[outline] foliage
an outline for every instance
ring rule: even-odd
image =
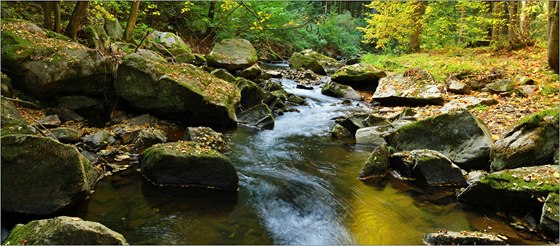
[[[369,18],[366,18],[367,26],[358,28],[364,33],[363,42],[368,43],[373,43],[377,46],[375,48],[404,50],[404,48],[412,31],[412,18],[413,6],[410,1],[403,2],[393,1],[372,1],[367,7],[376,11],[376,13],[369,14]]]

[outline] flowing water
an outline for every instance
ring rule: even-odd
[[[331,139],[329,131],[334,124],[333,118],[359,111],[368,112],[370,107],[355,102],[350,106],[341,105],[341,100],[321,95],[319,87],[314,90],[295,89],[295,82],[290,80],[279,80],[288,92],[308,98],[309,106],[298,106],[299,112],[290,112],[276,118],[274,130],[262,130],[240,127],[229,134],[231,151],[229,155],[239,173],[241,187],[237,193],[202,190],[163,189],[146,182],[136,167],[103,179],[98,184],[92,197],[81,205],[73,214],[88,220],[97,221],[123,234],[131,244],[304,244],[308,245],[341,244],[421,244],[424,233],[440,230],[483,230],[490,226],[492,232],[504,234],[518,243],[534,243],[527,240],[491,214],[480,214],[463,210],[456,202],[453,190],[426,189],[413,186],[391,177],[372,183],[365,183],[356,179],[359,171],[371,151],[369,147],[356,145]]]

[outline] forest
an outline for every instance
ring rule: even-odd
[[[506,245],[558,244],[560,216],[559,41],[560,2],[556,0],[486,1],[477,0],[317,1],[173,1],[117,0],[81,1],[56,0],[52,1],[0,1],[1,49],[1,244],[63,245],[194,244],[345,245],[349,244]]]

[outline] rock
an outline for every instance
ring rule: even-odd
[[[123,98],[134,107],[154,114],[169,118],[183,120],[193,123],[227,126],[235,125],[237,118],[235,114],[235,106],[240,97],[239,91],[232,84],[212,76],[201,69],[189,64],[165,64],[158,58],[151,59],[149,55],[144,55],[140,53],[135,53],[125,57],[123,63],[119,65],[115,85],[116,93]]]
[[[358,63],[358,64],[344,66],[334,74],[331,78],[334,81],[341,84],[348,85],[355,89],[363,89],[368,90],[374,92],[377,88],[379,79],[386,76],[385,72],[371,65],[367,64],[362,64]]]
[[[460,167],[467,170],[488,168],[488,162],[492,140],[489,132],[483,122],[482,122],[469,112],[465,110],[458,110],[443,114],[427,118],[402,127],[389,135],[385,138],[389,146],[393,146],[397,149],[402,150],[429,149],[439,151]]]
[[[84,136],[82,139],[85,144],[89,145],[96,150],[103,149],[108,146],[113,144],[117,141],[116,140],[109,132],[103,130]]]
[[[98,175],[93,166],[73,146],[60,143],[54,139],[30,135],[16,135],[1,136],[1,159],[2,163],[1,168],[2,210],[20,213],[38,215],[45,215],[54,213],[68,206],[89,195],[94,186]]]
[[[392,127],[389,125],[384,125],[382,126],[377,126],[361,128],[357,130],[355,136],[356,140],[356,144],[366,144],[378,146],[381,145],[386,144],[386,142],[383,136],[387,135],[385,130]]]
[[[262,74],[262,70],[258,64],[255,64],[243,70],[238,73],[239,76],[250,80],[254,79],[258,77]]]
[[[165,143],[167,140],[166,134],[160,130],[151,128],[146,129],[139,129],[123,133],[121,137],[123,144],[133,144],[137,148],[141,148],[148,147],[155,144],[160,143]]]
[[[508,78],[504,79],[502,79],[498,81],[491,83],[487,84],[485,87],[487,89],[492,93],[499,93],[510,92],[514,89],[514,85],[515,85],[514,81]]]
[[[34,124],[35,126],[39,126],[47,128],[57,127],[61,125],[62,123],[59,118],[58,115],[54,114],[56,115],[49,115],[44,117],[44,118],[37,120]]]
[[[266,94],[264,90],[256,83],[246,79],[242,78],[237,78],[234,83],[240,92],[241,96],[240,104],[245,108],[250,108],[257,105],[261,104],[266,98]]]
[[[415,158],[411,153],[407,151],[404,151],[402,152],[395,153],[390,156],[390,167],[393,169],[397,170],[400,175],[405,178],[410,178],[414,177],[412,172],[415,162]]]
[[[446,113],[453,110],[473,108],[480,105],[487,106],[498,104],[498,100],[491,98],[481,98],[470,96],[469,96],[461,98],[455,99],[445,104],[440,110],[442,113]]]
[[[431,245],[506,245],[506,242],[494,235],[485,233],[477,232],[469,232],[463,231],[459,232],[447,231],[432,233],[426,233],[424,237],[424,243]]]
[[[113,19],[105,19],[105,29],[109,37],[114,40],[122,40],[124,37],[124,30],[116,17]]]
[[[332,58],[325,56],[310,49],[299,52],[293,53],[289,61],[290,67],[296,69],[308,69],[314,72],[314,73],[324,75],[333,73],[341,67],[343,67],[341,63]]]
[[[317,80],[317,76],[312,70],[308,69],[307,69],[303,72],[303,76],[305,79],[312,80]]]
[[[488,174],[462,191],[458,196],[458,200],[463,203],[490,208],[498,211],[524,213],[542,208],[542,203],[537,199],[546,197],[550,193],[557,193],[559,188],[558,181],[558,165],[544,165],[542,166],[525,167],[500,171]]]
[[[369,114],[361,113],[357,113],[349,116],[339,121],[338,124],[347,129],[351,134],[353,136],[355,135],[357,130],[361,128],[363,128],[369,126],[365,121],[369,116]]]
[[[300,84],[297,84],[296,87],[298,89],[311,90],[315,89],[311,86],[308,86]]]
[[[299,105],[308,105],[306,100],[302,97],[295,95],[289,95],[287,99],[287,103],[288,102],[292,104]]]
[[[416,150],[410,151],[410,155],[413,156],[414,162],[412,170],[412,177],[424,183],[429,186],[466,186],[467,184],[462,172],[461,169],[451,162],[447,157],[440,153],[441,152],[425,149]]]
[[[184,133],[183,140],[192,141],[202,146],[206,146],[223,153],[228,151],[229,149],[226,138],[223,134],[215,131],[209,127],[188,127]]]
[[[356,100],[361,100],[361,96],[351,87],[346,85],[339,84],[335,82],[331,81],[329,81],[323,85],[321,92],[322,94],[339,98],[344,98]]]
[[[454,76],[450,76],[447,82],[447,87],[448,91],[458,94],[470,94],[472,90],[472,88],[466,84],[460,81],[455,77]]]
[[[474,170],[469,172],[468,172],[466,180],[467,184],[470,185],[475,184],[473,183],[477,182],[483,177],[489,173],[483,170]]]
[[[179,62],[188,62],[194,59],[194,55],[191,54],[192,52],[191,48],[178,36],[173,33],[157,31],[153,31],[147,36],[145,40],[142,44],[142,47],[148,49],[159,52],[163,55],[167,57],[174,58]]]
[[[534,85],[535,81],[532,79],[528,77],[524,76],[518,78],[518,83],[516,84],[521,85]]]
[[[212,50],[206,58],[209,66],[212,66],[218,68],[223,68],[229,71],[239,70],[247,68],[255,64],[258,60],[257,54],[255,49],[251,43],[247,40],[243,39],[225,39],[215,44]]]
[[[80,141],[82,133],[78,130],[66,127],[60,127],[52,129],[51,128],[50,132],[57,140],[63,143],[72,143]]]
[[[358,177],[361,180],[365,180],[378,177],[382,177],[386,175],[389,169],[389,150],[387,145],[381,145],[376,147],[370,155],[368,159],[362,168]]]
[[[273,129],[274,125],[274,117],[270,108],[265,104],[262,103],[244,111],[239,115],[238,120],[239,118],[239,123],[244,124],[255,126],[260,128],[269,129]]]
[[[103,110],[102,105],[96,100],[89,97],[83,96],[65,96],[57,98],[58,106],[61,109],[67,109],[75,112],[80,115],[85,116],[94,116],[100,114]]]
[[[408,71],[401,75],[390,75],[379,80],[379,84],[372,97],[372,101],[378,102],[382,105],[393,106],[413,106],[436,105],[443,105],[444,103],[443,95],[434,80],[429,76],[418,76],[413,74],[420,74],[422,72],[408,73]],[[427,71],[424,72],[429,75]]]
[[[62,35],[42,29],[29,22],[23,21],[2,21],[2,42],[1,53],[3,69],[10,71],[9,75],[35,96],[43,98],[61,94],[100,95],[112,91],[113,81],[114,62],[108,57],[100,56],[97,51],[71,41]]]
[[[186,62],[192,64],[196,66],[202,66],[206,64],[207,62],[205,57],[201,54],[191,53],[193,54],[185,54],[181,55],[177,58],[178,60],[178,62]]]
[[[38,220],[34,220],[24,225],[20,224],[16,225],[9,235],[4,244],[11,244],[15,245],[19,244],[40,245],[128,245],[125,239],[121,234],[116,232],[97,222],[85,221],[80,218],[76,217],[59,216],[51,219]]]
[[[559,209],[560,199],[558,193],[554,192],[549,194],[545,201],[542,211],[540,220],[540,224],[545,233],[552,237],[557,239],[559,234],[559,220],[560,222]]]
[[[223,80],[233,83],[235,83],[236,79],[233,75],[232,75],[225,69],[216,69],[212,71],[211,74]]]
[[[536,95],[538,90],[538,86],[536,85],[523,85],[516,87],[516,91],[521,95],[525,97],[531,97]]]
[[[332,137],[337,138],[342,138],[353,137],[354,135],[347,129],[339,124],[336,124],[331,131],[331,133]]]
[[[1,79],[0,77],[1,87],[1,95],[9,97],[12,95],[12,84],[11,80],[6,74],[2,73],[1,74]]]
[[[32,134],[36,132],[36,129],[31,126],[27,124],[26,120],[22,117],[18,109],[14,106],[12,102],[2,97],[1,100],[1,122],[0,126],[2,127],[2,136],[9,134],[15,133],[24,134]]]
[[[499,170],[524,166],[542,165],[552,163],[555,152],[559,146],[558,133],[559,112],[558,108],[555,108],[539,112],[524,118],[511,130],[502,138],[496,141],[491,151],[490,157],[492,170]]]
[[[68,109],[48,108],[45,111],[46,114],[53,115],[58,115],[60,120],[61,120],[62,122],[71,121],[79,122],[84,120],[84,117],[83,117],[72,111]]]
[[[267,74],[272,78],[282,78],[282,76],[283,76],[281,72],[274,70],[265,70],[264,73]]]
[[[238,188],[238,178],[237,173],[229,159],[218,152],[207,147],[203,147],[193,142],[178,141],[173,143],[157,144],[145,150],[140,159],[141,171],[146,178],[156,185],[163,186],[171,186],[213,188],[236,191]]]

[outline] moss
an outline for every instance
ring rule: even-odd
[[[559,116],[560,112],[558,107],[554,108],[538,112],[528,116],[521,118],[519,122],[516,124],[522,126],[527,129],[531,129],[540,126],[543,121],[546,117],[554,117],[554,122],[558,123],[559,121]]]
[[[558,192],[559,188],[558,178],[554,177],[554,173],[541,173],[523,170],[524,169],[512,169],[514,170],[509,170],[492,173],[484,177],[480,181],[481,184],[488,185],[494,189],[501,190],[520,191],[535,192],[535,191],[547,193],[554,192]]]

